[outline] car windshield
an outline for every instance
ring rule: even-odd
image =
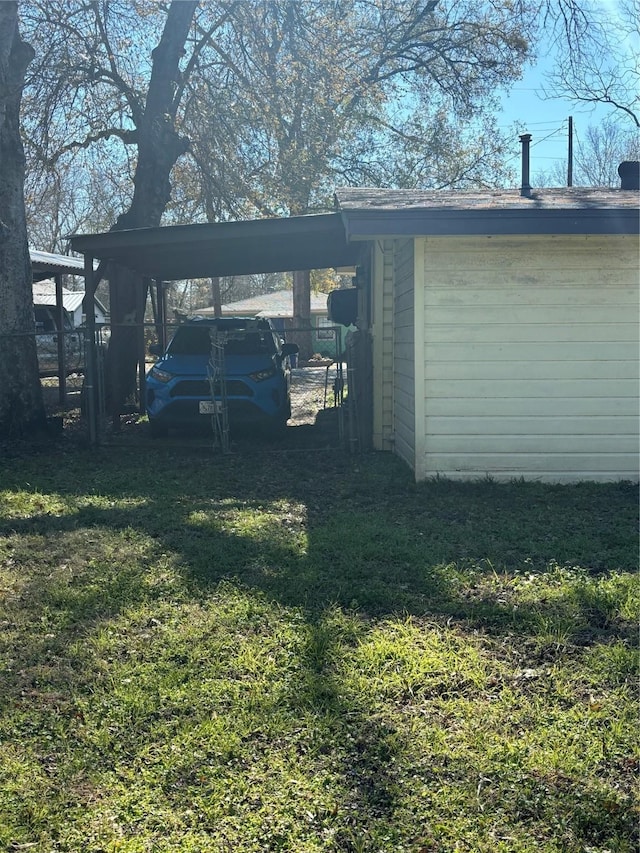
[[[225,353],[231,355],[273,354],[275,350],[275,343],[271,331],[267,329],[257,330],[229,329],[229,331],[218,331],[225,344]],[[184,325],[177,330],[168,348],[168,352],[173,355],[209,355],[211,350],[211,332],[215,332],[215,327],[209,326]]]

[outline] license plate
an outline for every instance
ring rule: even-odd
[[[206,401],[199,401],[199,413],[206,415],[211,415],[222,412],[222,405],[221,401],[213,401],[210,400]]]

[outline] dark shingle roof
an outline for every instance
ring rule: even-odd
[[[537,209],[560,210],[601,209],[637,209],[640,203],[639,191],[633,191],[605,188],[587,188],[581,187],[532,189],[528,196],[523,196],[519,190],[508,189],[463,191],[449,190],[401,190],[347,187],[336,190],[335,197],[341,210],[397,210],[419,209],[430,210],[440,209],[453,210],[528,210]]]
[[[526,196],[518,190],[450,191],[395,190],[362,188],[343,188],[336,191],[335,200],[344,222],[348,240],[370,239],[382,236],[414,236],[576,234],[637,234],[640,226],[639,191],[574,187],[570,188],[533,190]]]

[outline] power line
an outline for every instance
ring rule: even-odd
[[[543,127],[547,126],[549,127],[553,126],[557,126],[557,124],[550,121],[538,122],[531,122],[525,121],[527,122],[519,122],[524,124],[528,127]],[[561,127],[567,124],[567,120],[563,118]],[[517,121],[513,123],[518,123]]]
[[[560,127],[562,128],[557,128],[546,136],[536,142],[532,143],[531,147],[534,147],[538,145],[555,136],[559,135],[564,128]]]
[[[531,149],[547,141],[552,138],[560,136],[565,129],[565,121],[561,126],[555,128],[548,134],[541,139],[531,143]],[[557,161],[560,157],[542,156],[537,155],[537,160],[548,160]],[[516,154],[506,159],[505,163],[510,163],[520,158],[520,154]]]

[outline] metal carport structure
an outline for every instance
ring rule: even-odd
[[[62,279],[63,275],[72,275],[83,277],[85,273],[83,260],[77,258],[33,249],[29,249],[33,284],[53,277],[55,284],[56,309],[58,316],[58,329],[64,329],[63,308],[63,290]],[[63,335],[58,335],[58,374],[59,402],[64,405],[66,398],[66,381],[65,356]]]
[[[163,282],[196,278],[356,266],[359,262],[363,248],[363,243],[348,244],[342,218],[338,212],[285,218],[204,224],[164,226],[72,236],[70,240],[73,250],[84,256],[85,293],[93,301],[99,280],[94,271],[94,260],[128,268],[139,274],[142,286],[155,280],[160,323],[166,327],[163,288]],[[87,310],[87,411],[90,441],[96,444],[99,435],[97,389],[94,381],[96,360],[94,311]]]

